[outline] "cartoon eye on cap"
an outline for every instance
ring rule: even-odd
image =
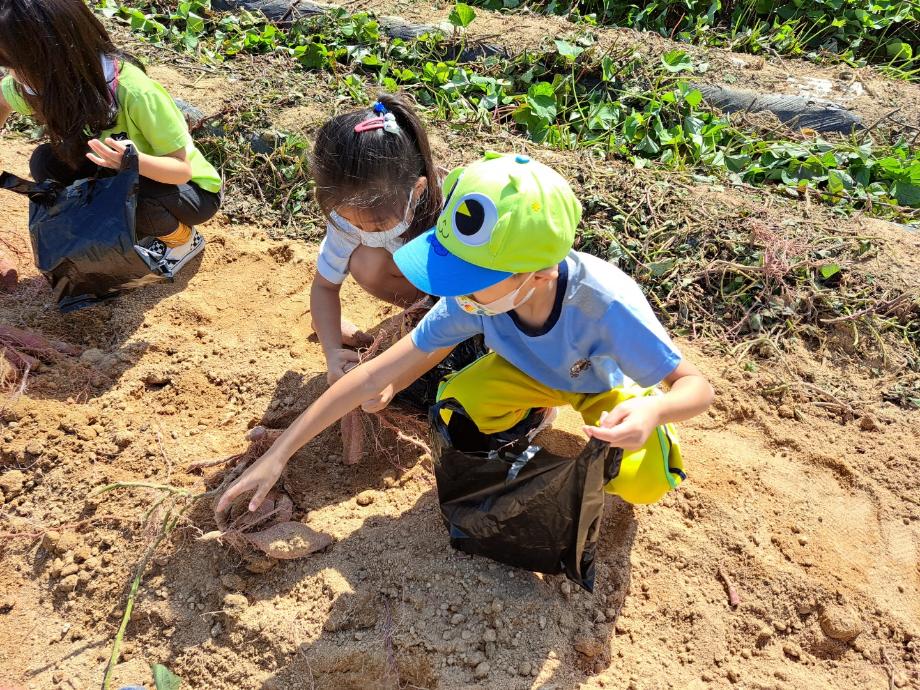
[[[474,193],[462,196],[451,215],[452,225],[456,236],[459,241],[469,246],[481,246],[489,242],[491,238],[498,219],[497,209],[493,201],[485,195]]]

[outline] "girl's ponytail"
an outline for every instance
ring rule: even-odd
[[[419,201],[412,224],[407,237],[414,237],[434,226],[442,209],[443,201],[438,169],[434,162],[428,137],[424,125],[406,97],[401,94],[379,94],[377,101],[385,106],[389,112],[393,113],[399,126],[410,136],[420,155],[423,163],[424,174],[428,183],[426,192]]]

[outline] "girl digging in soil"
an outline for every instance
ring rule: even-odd
[[[175,273],[203,249],[205,242],[193,226],[213,217],[221,204],[221,178],[192,142],[184,116],[161,85],[147,77],[140,65],[114,45],[103,26],[81,0],[0,0],[0,65],[9,73],[0,83],[0,128],[12,110],[37,118],[51,142],[37,147],[30,160],[30,173],[36,182],[52,179],[63,184],[120,169],[127,142],[133,143],[139,154],[140,183],[136,216],[138,235],[149,239],[141,241],[167,272]]]
[[[359,361],[358,353],[348,348],[369,344],[369,338],[341,315],[340,288],[349,272],[364,290],[379,299],[404,308],[413,304],[425,295],[404,278],[391,255],[407,241],[433,226],[441,209],[442,198],[426,132],[418,116],[402,96],[381,95],[372,107],[336,116],[324,124],[318,133],[311,159],[311,167],[316,187],[316,199],[328,220],[327,233],[320,247],[316,272],[311,290],[311,310],[314,327],[326,356],[329,384],[334,383]]]
[[[571,250],[582,209],[567,182],[554,171],[524,156],[488,154],[485,159],[450,173],[443,185],[448,199],[435,227],[398,250],[393,258],[409,280],[426,293],[444,296],[410,333],[385,352],[350,371],[315,401],[221,497],[216,511],[226,510],[238,495],[254,490],[249,509],[257,510],[294,452],[358,405],[368,411],[381,410],[403,388],[446,357],[457,344],[480,332],[491,352],[443,381],[437,399],[457,401],[480,431],[502,442],[528,435],[541,426],[551,408],[569,404],[583,415],[586,434],[625,450],[619,472],[607,485],[607,491],[633,503],[653,503],[683,480],[682,463],[670,423],[685,420],[703,412],[712,401],[713,389],[696,367],[682,358],[634,281],[606,261]],[[670,390],[658,395],[653,386],[663,380]],[[624,385],[627,375],[642,387]],[[440,411],[448,425],[452,418],[447,409]]]

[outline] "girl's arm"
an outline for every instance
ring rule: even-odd
[[[188,183],[192,175],[191,165],[187,159],[187,151],[183,148],[163,156],[155,156],[139,152],[139,174],[144,177],[164,184],[177,185]],[[120,171],[124,154],[128,141],[117,141],[111,138],[107,138],[104,143],[95,138],[87,143],[92,151],[86,154],[88,159],[99,166]]]
[[[598,426],[584,426],[583,430],[589,436],[605,441],[613,446],[629,450],[639,450],[656,427],[666,423],[683,421],[692,418],[706,410],[714,398],[714,389],[695,365],[684,360],[663,380],[670,388],[663,396],[638,397],[627,400],[601,416]]]
[[[317,272],[312,283],[310,297],[310,307],[314,328],[323,350],[327,363],[329,385],[333,384],[345,374],[347,369],[353,368],[360,360],[357,352],[343,347],[342,336],[340,291],[341,285],[332,283]]]
[[[11,107],[9,105],[1,93],[0,95],[0,128],[3,128],[8,118],[12,111]]]
[[[216,508],[217,513],[225,511],[237,496],[254,489],[255,493],[249,504],[249,510],[256,510],[276,482],[289,459],[303,446],[346,414],[360,405],[368,411],[377,411],[389,403],[397,392],[407,386],[446,357],[453,348],[446,348],[427,353],[413,345],[411,334],[405,336],[393,346],[375,358],[353,369],[328,389],[281,434],[268,451],[264,454],[225,491]]]

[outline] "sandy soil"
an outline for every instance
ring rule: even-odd
[[[207,505],[200,505],[160,548],[143,581],[115,681],[149,683],[148,663],[164,663],[195,689],[375,688],[833,688],[920,687],[920,506],[911,479],[920,460],[915,443],[916,415],[879,400],[879,377],[896,376],[855,347],[795,348],[749,372],[718,343],[699,337],[679,344],[712,380],[720,396],[710,412],[682,427],[690,481],[655,507],[634,507],[608,499],[595,594],[577,592],[560,577],[543,577],[452,552],[440,521],[429,458],[385,435],[359,466],[344,467],[339,432],[332,428],[296,455],[281,484],[295,502],[295,517],[336,540],[322,552],[254,574],[228,545],[196,538],[216,528]],[[323,387],[323,356],[309,329],[308,293],[316,247],[299,242],[270,240],[263,228],[217,219],[202,228],[209,247],[174,285],[153,286],[70,316],[56,314],[43,279],[28,267],[17,291],[0,296],[0,320],[87,348],[81,357],[60,357],[31,374],[26,393],[0,411],[0,686],[80,689],[99,686],[136,563],[156,530],[142,524],[158,493],[140,488],[90,497],[92,489],[115,481],[144,481],[203,491],[210,477],[186,470],[188,463],[243,451],[245,430],[258,423],[281,424],[309,404]],[[836,222],[841,233],[856,228],[876,238],[879,255],[866,267],[916,287],[920,239],[886,224],[835,218],[821,210],[776,201],[768,212],[803,224]],[[789,384],[847,390],[857,413],[842,416],[808,396],[765,397],[761,392],[780,372]],[[700,188],[690,202],[744,216],[764,204],[760,196]],[[348,314],[365,328],[391,313],[348,284],[343,299]],[[2,231],[26,250],[26,208],[21,199],[3,197]],[[0,148],[0,167],[25,174],[30,145],[14,138]],[[433,132],[444,161],[459,162],[464,150],[456,132],[441,126]],[[195,83],[196,73],[171,64],[155,72],[172,91]],[[241,95],[218,82],[201,98],[211,110]],[[573,420],[563,415],[545,442],[571,445]],[[548,152],[541,154],[575,176],[582,156]],[[312,104],[305,113],[280,113],[307,131],[320,119]],[[637,172],[610,162],[607,175],[635,183]],[[741,605],[730,607],[720,567],[740,593]]]

